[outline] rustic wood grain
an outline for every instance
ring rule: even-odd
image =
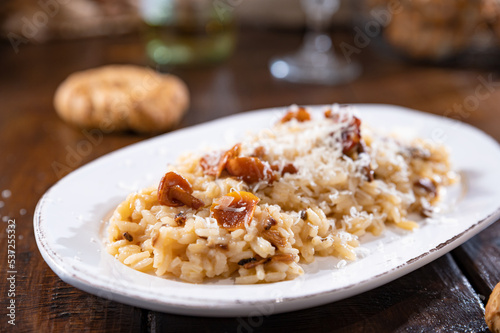
[[[70,43],[44,46],[28,46],[18,54],[14,54],[5,44],[0,46],[1,71],[0,79],[0,152],[3,158],[0,167],[0,191],[9,190],[12,196],[2,199],[3,206],[0,210],[0,216],[16,220],[16,331],[21,332],[58,332],[71,331],[94,332],[137,332],[147,325],[147,314],[144,310],[127,306],[88,294],[64,283],[53,273],[43,260],[37,248],[33,233],[33,216],[35,205],[45,191],[64,175],[54,172],[53,162],[64,164],[69,171],[113,150],[143,139],[143,137],[132,135],[108,135],[100,145],[95,145],[88,154],[68,161],[68,151],[75,148],[86,138],[82,131],[68,126],[58,119],[52,107],[52,96],[58,84],[75,68],[90,67],[99,63],[81,63],[76,47]],[[2,310],[7,306],[7,286],[4,273],[6,266],[6,247],[3,240],[0,251],[2,278],[0,288]],[[3,310],[0,327],[7,327],[5,314]],[[1,227],[1,238],[5,239],[5,228]],[[65,58],[75,60],[65,62]]]
[[[157,313],[153,313],[151,327],[153,332],[177,332],[183,330],[198,332],[275,332],[289,329],[295,332],[460,332],[488,332],[483,317],[483,310],[481,302],[450,256],[446,255],[433,263],[381,287],[351,298],[315,308],[283,314],[271,315],[267,312],[261,316],[233,318],[198,318],[194,321],[191,317]]]
[[[89,295],[61,281],[43,261],[34,241],[32,221],[35,206],[40,196],[65,173],[119,148],[142,140],[148,137],[127,133],[106,135],[85,154],[72,158],[69,152],[88,140],[84,132],[63,123],[53,111],[52,96],[59,83],[72,72],[111,63],[147,64],[144,50],[145,44],[140,36],[125,36],[113,38],[99,38],[39,45],[22,45],[17,55],[6,41],[0,43],[0,191],[10,190],[11,197],[1,198],[0,216],[16,220],[16,279],[17,329],[21,332],[50,332],[75,331],[94,332],[227,331],[333,331],[343,332],[372,331],[376,332],[393,331],[421,332],[436,331],[482,332],[486,330],[477,293],[485,295],[499,279],[499,223],[495,224],[449,255],[383,287],[346,300],[308,310],[259,318],[220,319],[178,316],[147,311]],[[382,57],[367,47],[356,57],[364,66],[364,76],[350,84],[336,87],[294,84],[273,80],[266,67],[272,57],[296,50],[302,41],[298,33],[254,31],[241,31],[236,54],[223,65],[199,68],[177,68],[172,71],[185,80],[191,90],[191,107],[179,127],[189,126],[235,113],[261,108],[293,104],[358,103],[383,103],[400,105],[438,114],[445,114],[478,127],[500,141],[500,114],[497,110],[500,100],[500,90],[497,83],[486,98],[470,111],[465,113],[450,112],[456,104],[463,104],[467,96],[473,96],[478,85],[496,73],[486,70],[432,67],[405,63],[399,59]],[[2,279],[0,286],[0,307],[6,308],[8,285],[5,280],[6,262],[6,229],[1,227],[0,268]],[[351,34],[339,34],[335,41],[352,41]],[[54,169],[55,162],[67,166],[62,173]],[[5,326],[5,315],[1,311],[0,332]]]
[[[500,282],[500,222],[497,222],[455,250],[452,253],[471,282],[486,302],[494,286]]]

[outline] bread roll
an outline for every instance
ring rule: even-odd
[[[488,326],[493,333],[500,333],[500,283],[498,283],[490,295],[489,300],[486,306],[485,311],[485,320]]]
[[[153,133],[166,131],[177,124],[188,107],[189,103],[189,94],[186,85],[176,76],[158,73],[148,68],[128,65],[109,65],[72,74],[59,86],[55,94],[54,101],[55,108],[60,117],[65,121],[81,128],[98,128],[108,132],[130,130],[137,132]]]

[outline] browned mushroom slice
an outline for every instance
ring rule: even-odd
[[[292,254],[277,254],[273,256],[266,258],[262,258],[259,256],[254,257],[240,260],[237,265],[239,265],[246,269],[250,269],[255,267],[259,265],[263,265],[268,263],[271,262],[283,262],[288,264],[293,262],[294,260],[295,262],[295,256]]]
[[[289,163],[285,165],[282,170],[281,173],[283,175],[287,173],[291,174],[295,174],[299,171],[298,170],[292,163]]]
[[[295,119],[300,122],[303,122],[311,120],[311,116],[308,111],[304,108],[303,107],[299,107],[297,111],[291,111],[291,110],[286,113],[280,121],[281,123],[285,123],[292,120],[293,119]]]
[[[271,168],[267,162],[263,162],[259,159],[255,157],[238,157],[227,160],[226,169],[230,175],[234,176],[241,179],[249,184],[255,183],[259,181],[266,180],[271,183],[275,180],[275,176]]]
[[[219,198],[214,201],[211,207],[211,214],[213,218],[215,218],[220,226],[230,231],[244,228],[246,223],[250,223],[257,205],[260,199],[251,193],[242,191],[239,192],[231,192],[226,195]]]
[[[218,177],[221,173],[225,166],[223,162],[223,158],[226,153],[218,151],[214,151],[201,157],[200,161],[200,165],[202,169],[204,174],[207,175]]]
[[[252,157],[263,158],[266,154],[266,149],[262,146],[257,146],[254,150],[253,154],[251,155]]]
[[[429,195],[433,198],[437,196],[437,188],[435,183],[431,180],[427,178],[421,178],[413,184],[418,194],[425,196],[425,195]]]
[[[361,140],[361,131],[360,133],[361,120],[354,116],[348,127],[342,131],[341,136],[342,142],[343,154],[350,156],[359,149]]]
[[[203,170],[204,174],[219,177],[226,166],[227,161],[232,158],[239,156],[241,148],[241,144],[239,143],[234,146],[226,152],[213,152],[204,156],[200,160],[200,164]]]
[[[260,258],[259,256],[259,259],[255,258],[249,258],[247,262],[242,265],[244,269],[250,269],[262,264],[265,264],[271,260],[271,258]],[[239,264],[241,261],[238,263]]]
[[[284,165],[281,171],[281,176],[282,176],[287,173],[292,174],[294,174],[298,172],[298,169],[291,163],[287,163],[289,164]],[[275,164],[274,164],[270,166],[273,171],[279,171],[280,169],[279,165]]]
[[[285,246],[286,244],[286,239],[282,236],[281,235],[278,230],[263,230],[261,234],[263,238],[270,242],[273,246],[277,248],[281,248]]]
[[[248,258],[242,259],[238,262],[238,265],[243,266],[247,264],[252,262],[257,261],[257,259],[253,257],[252,258]]]
[[[292,254],[277,254],[271,257],[271,259],[272,262],[279,262],[290,263],[294,261],[295,260],[295,256]]]
[[[172,201],[176,202],[180,202],[185,205],[189,207],[194,209],[198,209],[204,206],[203,202],[184,190],[177,186],[175,186],[169,189],[169,195]]]
[[[158,189],[158,199],[160,204],[173,207],[177,207],[185,205],[194,209],[200,209],[205,204],[200,200],[191,195],[193,191],[189,182],[182,176],[174,172],[167,172],[160,182]]]
[[[372,169],[370,165],[367,165],[362,168],[362,173],[365,178],[368,182],[372,182],[374,179],[375,173],[373,169]]]

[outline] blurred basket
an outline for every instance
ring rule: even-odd
[[[456,56],[473,47],[481,47],[492,46],[488,44],[500,45],[500,0],[367,0],[366,9],[370,16],[386,18],[382,35],[384,40],[399,52],[412,59],[436,62],[445,61]],[[494,34],[495,38],[485,38],[486,34]]]

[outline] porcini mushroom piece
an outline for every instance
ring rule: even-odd
[[[174,172],[167,172],[160,182],[158,189],[158,199],[160,204],[172,207],[177,207],[185,205],[194,209],[198,209],[204,206],[204,202],[191,195],[193,191],[189,182],[182,176]]]
[[[218,224],[222,227],[230,231],[245,228],[245,223],[249,223],[251,220],[255,211],[257,204],[260,200],[260,199],[251,193],[243,191],[231,192],[226,195],[219,198],[214,201],[211,207],[211,216],[216,219]]]
[[[275,180],[275,176],[273,171],[267,162],[263,162],[259,159],[255,157],[236,157],[238,158],[233,158],[227,161],[226,169],[230,175],[241,179],[249,184],[255,183],[259,181],[266,180],[271,183]]]

